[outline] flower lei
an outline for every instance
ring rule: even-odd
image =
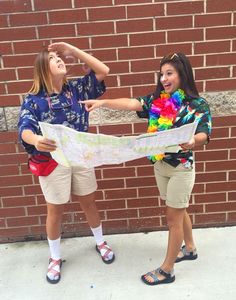
[[[149,111],[149,122],[147,132],[150,133],[154,133],[158,131],[169,130],[173,125],[182,103],[182,101],[185,97],[184,90],[179,89],[171,95],[162,91],[158,99],[153,100],[151,107]],[[153,155],[148,157],[153,163],[164,158],[164,153],[162,154]]]

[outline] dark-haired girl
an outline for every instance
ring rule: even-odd
[[[160,71],[156,90],[152,94],[134,99],[125,98],[117,99],[105,99],[100,101],[92,100],[85,101],[86,109],[89,111],[102,106],[114,109],[131,110],[137,111],[139,117],[148,117],[148,132],[152,133],[155,132],[181,126],[198,120],[198,125],[194,137],[186,143],[180,145],[180,150],[176,153],[165,153],[148,157],[150,161],[154,164],[154,171],[160,196],[167,203],[166,215],[169,231],[168,244],[165,259],[159,267],[141,276],[142,281],[149,285],[154,285],[173,282],[175,280],[174,269],[174,263],[186,260],[193,260],[197,259],[197,252],[192,234],[192,226],[190,217],[186,210],[189,205],[189,201],[195,180],[195,164],[192,150],[196,147],[206,144],[209,140],[211,129],[211,117],[209,107],[206,101],[200,97],[195,84],[191,65],[187,57],[182,53],[171,53],[163,58],[160,63]],[[185,244],[181,247],[183,240]]]

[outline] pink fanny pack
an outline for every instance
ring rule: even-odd
[[[33,155],[29,158],[28,163],[29,168],[32,173],[37,176],[47,176],[52,173],[55,168],[57,167],[58,163],[53,159],[44,155],[39,154],[37,155]]]

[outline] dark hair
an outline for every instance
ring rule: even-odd
[[[163,57],[160,63],[160,72],[163,65],[168,64],[172,65],[176,70],[179,75],[181,84],[180,87],[185,93],[188,98],[192,98],[192,99],[200,97],[194,80],[193,71],[190,63],[188,58],[183,53],[179,52],[177,53],[171,53],[166,56]],[[162,90],[164,89],[162,84],[160,80],[161,76],[159,73],[158,77],[158,81],[157,85],[156,90],[154,93],[154,98],[158,98]]]

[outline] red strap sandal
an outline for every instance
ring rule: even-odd
[[[100,245],[96,245],[96,251],[100,254],[102,259],[104,263],[109,264],[110,264],[114,261],[115,257],[115,256],[112,250],[107,244],[105,241],[103,241],[105,242]],[[112,252],[113,254],[112,258],[109,258],[108,254]]]
[[[61,275],[60,273],[60,269],[62,265],[62,261],[61,259],[57,260],[50,258],[49,260],[49,264],[47,273],[46,278],[49,283],[54,284],[58,283],[60,281]]]

